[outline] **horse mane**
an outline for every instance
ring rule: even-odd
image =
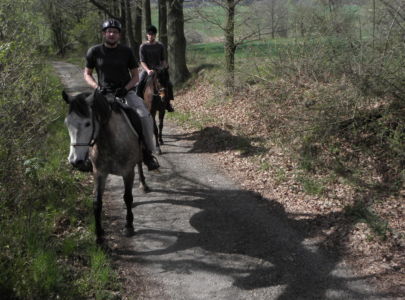
[[[90,106],[94,113],[97,120],[102,124],[107,123],[111,115],[111,107],[106,97],[100,93],[96,92],[92,93],[86,92],[78,94],[74,97],[70,103],[69,109],[69,113],[74,112],[78,114],[79,116],[88,118],[90,115]]]
[[[80,116],[82,117],[86,117],[86,118],[90,116],[90,112],[87,101],[86,100],[90,95],[92,93],[84,92],[86,93],[81,93],[74,97],[70,103],[69,108],[69,113],[74,112]]]
[[[93,95],[93,110],[95,114],[97,120],[102,124],[106,124],[111,116],[112,108],[109,102],[106,97],[102,94],[96,91],[95,91]]]
[[[168,73],[167,68],[160,68],[157,72],[157,77],[161,85],[165,87],[167,86],[169,80],[168,79]]]

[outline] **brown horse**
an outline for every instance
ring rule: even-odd
[[[160,146],[164,144],[162,136],[163,126],[166,106],[168,86],[169,82],[167,75],[167,68],[154,69],[153,74],[147,77],[143,92],[141,94],[146,106],[150,112],[154,123],[154,133],[156,141],[156,147],[159,154],[163,154],[162,153]],[[158,112],[159,126],[157,126],[156,121],[156,115]]]
[[[82,169],[86,168],[86,161],[91,161],[95,185],[95,196],[93,204],[95,219],[97,242],[101,244],[104,231],[101,225],[102,198],[108,174],[118,175],[123,177],[125,189],[124,196],[127,211],[126,220],[126,234],[131,236],[134,232],[132,206],[133,201],[132,190],[135,173],[134,168],[137,164],[140,180],[140,188],[145,191],[149,189],[146,184],[142,169],[142,152],[139,137],[128,121],[128,116],[122,111],[126,108],[114,100],[110,101],[100,93],[82,93],[72,98],[63,92],[63,98],[69,105],[69,111],[65,120],[69,133],[71,142],[70,147],[69,162],[75,167]],[[129,115],[131,119],[137,117]]]

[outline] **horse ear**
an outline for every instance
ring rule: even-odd
[[[64,89],[62,92],[62,96],[65,102],[68,104],[70,103],[70,99],[66,92],[65,91]]]

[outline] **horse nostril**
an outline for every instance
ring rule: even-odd
[[[72,161],[71,163],[74,167],[78,167],[84,164],[84,160],[74,160],[76,161]]]
[[[80,160],[72,161],[71,164],[74,168],[80,170],[78,171],[87,172],[91,172],[93,169],[91,161],[88,159],[84,159],[86,160]]]

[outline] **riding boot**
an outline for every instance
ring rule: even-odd
[[[174,108],[170,102],[172,100],[167,100],[166,103],[166,110],[169,112],[173,112],[175,111]]]
[[[155,170],[159,168],[160,166],[157,159],[152,155],[151,151],[148,150],[144,148],[142,149],[143,153],[143,161],[146,166],[147,166],[149,171]]]

